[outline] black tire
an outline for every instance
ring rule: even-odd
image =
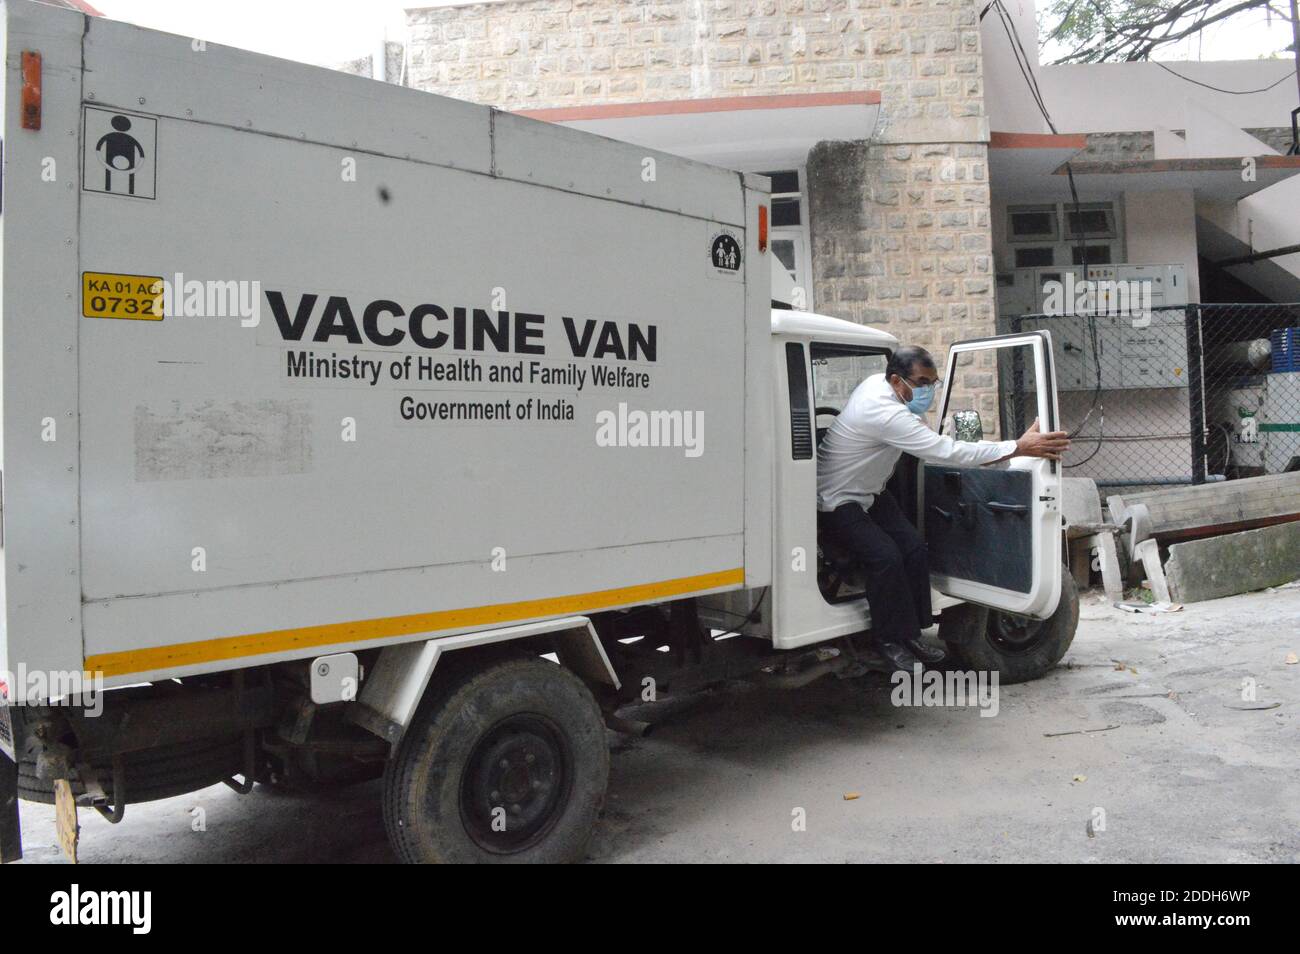
[[[1072,576],[1067,569],[1062,574],[1062,589],[1057,608],[1051,617],[1041,621],[966,604],[944,610],[941,616],[939,636],[944,642],[950,658],[949,667],[983,671],[998,671],[1000,684],[1011,684],[1038,679],[1049,671],[1062,659],[1072,643],[1077,628],[1079,615],[1078,592]]]
[[[188,793],[210,786],[245,771],[244,737],[237,735],[226,738],[202,740],[126,754],[123,758],[123,764],[127,804],[146,802]],[[53,782],[38,778],[34,760],[24,759],[19,762],[19,795],[23,800],[49,804],[54,802]],[[93,767],[110,802],[116,804],[111,763],[96,763]],[[77,797],[85,792],[81,779],[73,779],[72,792]]]
[[[609,753],[603,717],[589,689],[571,671],[539,657],[521,657],[440,669],[384,776],[384,818],[390,842],[401,860],[410,863],[560,863],[581,860],[605,797],[609,770]]]

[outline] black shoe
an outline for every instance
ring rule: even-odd
[[[947,654],[941,649],[930,646],[918,639],[906,640],[905,646],[912,652],[914,656],[927,666],[936,666],[945,660]]]
[[[907,646],[901,643],[879,640],[876,644],[876,648],[893,667],[896,671],[913,672],[915,667],[922,664]]]

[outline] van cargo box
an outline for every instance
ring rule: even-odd
[[[770,261],[757,236],[767,181],[459,101],[24,2],[4,5],[3,360],[3,626],[0,671],[102,671],[108,686],[239,667],[769,583],[771,556]],[[39,701],[42,691],[15,679],[10,701]]]

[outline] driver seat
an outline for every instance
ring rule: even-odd
[[[863,570],[855,555],[848,549],[833,541],[826,535],[818,533],[818,585],[827,602],[833,604],[859,599],[863,594],[862,578]]]
[[[832,540],[819,530],[817,538],[818,550],[818,583],[826,602],[833,604],[857,599],[862,596],[862,569],[855,555],[847,548]],[[829,430],[829,426],[815,428],[816,446],[820,446]],[[833,416],[837,413],[836,409],[818,407],[816,417]]]
[[[829,406],[817,406],[814,410],[814,425],[818,419],[825,417],[833,418],[838,415],[840,409]],[[819,448],[830,428],[829,425],[824,427],[820,426],[815,426],[815,446]]]

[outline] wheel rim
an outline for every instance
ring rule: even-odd
[[[1037,620],[1030,617],[1001,612],[993,611],[989,614],[987,630],[988,641],[1000,652],[1009,655],[1018,655],[1028,653],[1037,648],[1043,640],[1046,630],[1046,621]]]
[[[545,837],[556,823],[568,801],[572,775],[572,754],[562,734],[552,720],[537,714],[515,714],[497,723],[478,741],[466,765],[461,784],[461,813],[466,832],[484,850],[505,854],[526,850]]]

